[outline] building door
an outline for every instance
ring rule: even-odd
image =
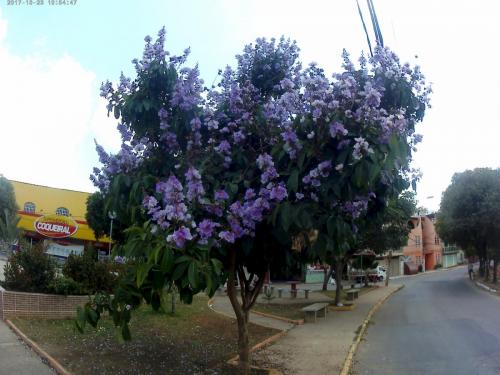
[[[430,254],[425,254],[425,269],[426,271],[433,270],[435,267],[436,262],[435,261],[435,257],[434,253],[428,253]]]

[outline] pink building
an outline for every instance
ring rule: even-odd
[[[437,264],[442,265],[443,246],[436,232],[434,224],[435,220],[435,214],[431,214],[429,215],[412,217],[410,220],[413,227],[409,235],[407,246],[403,247],[403,254],[405,262],[416,264],[417,267],[421,265],[424,271],[433,270]]]

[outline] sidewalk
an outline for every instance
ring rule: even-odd
[[[282,369],[285,374],[306,375],[325,375],[338,374],[341,370],[351,345],[355,339],[357,331],[363,322],[372,306],[402,285],[391,283],[388,288],[382,287],[360,296],[356,301],[356,308],[351,311],[336,311],[330,310],[326,319],[319,318],[316,323],[307,323],[289,330],[285,336],[272,345],[254,354],[254,360],[260,364]],[[275,328],[282,329],[270,318],[264,318],[251,314],[250,321]],[[224,297],[218,297],[216,301],[217,311],[222,306]],[[279,324],[287,324],[280,321]]]
[[[21,375],[53,375],[54,373],[47,365],[43,363],[39,357],[33,352],[22,344],[17,337],[6,325],[1,319],[0,322],[0,375],[8,375],[12,374]]]

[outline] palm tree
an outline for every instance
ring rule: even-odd
[[[0,248],[2,247],[6,248],[10,250],[12,245],[16,243],[18,239],[19,235],[19,229],[17,226],[20,220],[20,218],[17,214],[13,213],[12,214],[5,208],[3,217],[0,217]]]

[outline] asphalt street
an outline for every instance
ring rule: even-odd
[[[405,284],[404,288],[389,299],[374,316],[364,339],[358,348],[353,373],[357,375],[368,374],[390,375],[395,374],[451,374],[455,375],[492,374],[500,374],[500,298],[478,288],[469,281],[464,266],[452,270],[398,279]]]

